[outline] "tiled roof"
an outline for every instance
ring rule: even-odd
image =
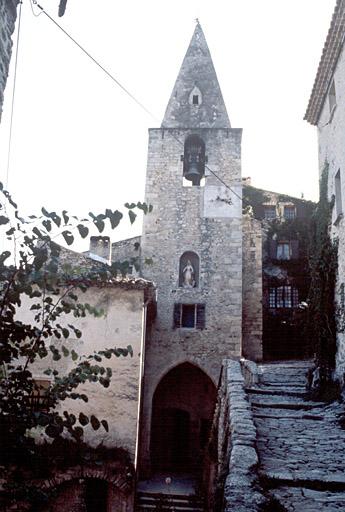
[[[336,65],[343,46],[345,34],[345,0],[337,0],[331,23],[324,46],[316,77],[314,83],[307,110],[303,118],[315,126],[318,122],[321,112],[334,71]]]

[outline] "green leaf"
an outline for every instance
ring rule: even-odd
[[[69,216],[67,215],[67,211],[65,210],[63,210],[62,214],[64,221],[65,224],[68,224],[69,220]]]
[[[60,360],[61,359],[61,355],[57,350],[53,352],[53,360],[56,361]]]
[[[79,418],[79,422],[82,426],[86,426],[89,422],[89,418],[84,414],[81,412],[80,411]]]
[[[69,330],[67,328],[63,328],[62,331],[64,337],[66,340],[69,336]]]
[[[78,355],[75,351],[76,350],[72,349],[71,354],[72,360],[75,361],[77,360],[79,356]]]
[[[7,258],[11,256],[11,253],[9,251],[5,251],[0,254],[0,265],[2,265]]]
[[[136,204],[134,203],[130,203],[126,202],[124,206],[129,209],[132,209],[136,207]]]
[[[38,238],[42,239],[44,236],[40,230],[36,227],[34,227],[32,231],[33,231],[33,232]]]
[[[67,357],[68,357],[70,352],[69,351],[65,346],[62,346],[62,351],[64,356]]]
[[[82,224],[78,224],[77,227],[78,230],[80,235],[83,239],[87,237],[89,233],[89,229],[85,226]]]
[[[75,438],[80,439],[83,435],[84,432],[83,431],[82,427],[78,426],[75,426],[73,430],[73,434]]]
[[[91,415],[90,420],[92,427],[94,430],[98,430],[100,427],[100,423],[98,419],[93,415]]]
[[[100,383],[103,387],[108,388],[110,384],[110,382],[108,378],[100,377],[99,380]]]
[[[147,215],[148,209],[147,204],[145,203],[138,202],[137,205],[137,207],[143,211],[145,215],[146,213]]]
[[[120,211],[116,210],[113,213],[110,209],[106,209],[106,215],[110,221],[111,227],[113,229],[117,227],[123,216],[123,215]]]
[[[109,432],[109,428],[108,423],[107,421],[103,419],[102,421],[101,419],[101,423],[104,428],[107,431],[105,432]]]
[[[131,224],[133,224],[137,216],[131,209],[128,213]]]
[[[46,219],[42,221],[42,224],[48,232],[50,232],[52,228],[51,221]]]
[[[104,221],[102,219],[98,218],[97,217],[94,221],[94,223],[100,233],[103,232],[105,225]]]
[[[69,231],[66,230],[61,233],[65,240],[68,245],[70,245],[74,242],[74,238],[73,234]]]
[[[3,225],[8,223],[9,221],[8,217],[1,215],[0,216],[0,225]]]

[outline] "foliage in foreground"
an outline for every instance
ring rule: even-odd
[[[88,315],[101,316],[103,312],[79,300],[78,294],[86,291],[88,283],[98,280],[104,281],[117,276],[119,269],[118,265],[107,266],[95,263],[73,275],[71,267],[62,263],[59,257],[61,249],[54,241],[57,235],[62,236],[67,244],[71,245],[76,237],[87,238],[90,227],[94,226],[102,233],[107,223],[115,229],[123,216],[121,212],[107,209],[104,214],[96,215],[90,212],[87,218],[81,220],[65,211],[60,215],[42,208],[42,216],[31,216],[27,219],[20,216],[18,206],[0,183],[0,235],[2,229],[6,247],[0,255],[0,457],[0,465],[8,467],[12,464],[21,464],[24,459],[28,462],[35,456],[35,444],[30,433],[38,429],[45,432],[47,438],[56,439],[66,435],[77,443],[81,443],[85,426],[89,425],[95,430],[102,428],[108,430],[107,419],[99,419],[92,413],[89,417],[81,412],[77,417],[61,406],[66,399],[88,402],[87,395],[78,391],[78,386],[87,382],[96,382],[105,387],[109,387],[112,370],[103,363],[109,358],[131,355],[132,348],[108,348],[81,358],[70,345],[70,337],[82,339],[82,333],[71,321]],[[49,354],[54,362],[64,357],[71,358],[76,365],[67,375],[61,375],[54,367],[46,371],[52,382],[44,394],[45,409],[33,407],[34,398],[41,391],[34,380],[31,371],[31,365]],[[129,219],[133,222],[138,208],[146,213],[153,208],[141,203],[126,203]],[[21,321],[20,309],[24,300],[31,303],[32,322]]]

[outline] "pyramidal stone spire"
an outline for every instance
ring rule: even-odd
[[[230,128],[231,126],[208,46],[203,31],[198,21],[189,46],[181,67],[171,96],[168,104],[162,124],[162,128]]]

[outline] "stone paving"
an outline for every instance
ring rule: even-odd
[[[305,362],[279,363],[258,365],[258,383],[246,390],[251,402],[257,433],[257,447],[260,461],[259,472],[263,484],[288,512],[345,511],[345,431],[340,427],[339,416],[345,413],[345,405],[339,402],[329,405],[324,403],[307,400],[305,393],[306,372],[311,363]]]

